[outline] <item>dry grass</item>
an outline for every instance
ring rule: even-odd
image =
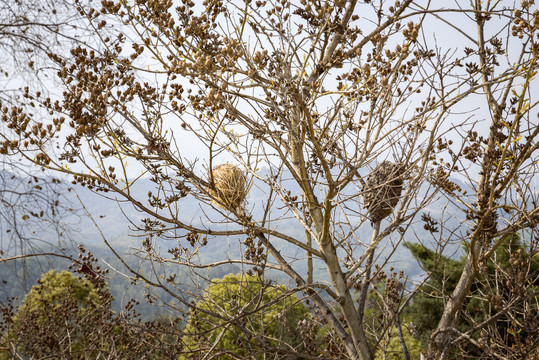
[[[241,209],[249,189],[246,177],[243,171],[242,171],[236,166],[226,163],[214,167],[212,171],[214,186],[215,184],[215,190],[211,190],[213,196],[220,200],[216,203],[220,206],[229,209]]]

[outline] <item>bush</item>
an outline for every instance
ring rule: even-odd
[[[8,329],[0,339],[0,359],[25,358],[76,359],[150,359],[177,358],[181,348],[178,344],[180,339],[177,321],[163,321],[141,322],[132,309],[134,302],[130,300],[126,306],[126,312],[118,313],[111,310],[112,297],[103,279],[90,277],[92,280],[77,277],[66,271],[58,272],[51,270],[44,275],[26,296],[15,315],[10,315],[13,311],[4,311],[3,321],[7,323]],[[3,310],[13,309],[9,304]]]
[[[298,323],[308,318],[308,310],[304,304],[283,285],[273,285],[269,282],[262,282],[258,277],[250,276],[229,274],[222,279],[216,280],[209,287],[203,298],[197,303],[196,310],[192,311],[185,332],[184,340],[185,346],[190,352],[189,358],[201,357],[213,347],[217,354],[221,354],[218,359],[247,358],[261,359],[271,353],[273,358],[285,357],[297,351],[302,351],[304,344],[298,328]]]

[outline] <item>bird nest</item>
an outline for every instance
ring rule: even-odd
[[[249,190],[248,183],[245,174],[236,166],[229,164],[222,164],[213,168],[212,173],[210,178],[213,178],[214,189],[210,189],[211,194],[217,201],[213,201],[218,205],[224,208],[231,209],[239,209],[241,208]]]
[[[384,161],[375,168],[368,176],[363,189],[364,205],[368,212],[368,216],[373,223],[377,222],[390,215],[399,201],[403,186],[403,175],[404,169],[402,165],[397,165],[388,161]]]

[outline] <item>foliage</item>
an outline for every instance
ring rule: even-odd
[[[300,333],[299,324],[308,318],[308,308],[283,286],[275,285],[268,281],[264,281],[255,276],[229,274],[221,279],[213,280],[202,299],[198,302],[196,308],[191,313],[185,332],[185,346],[194,353],[189,358],[203,358],[211,345],[215,348],[216,357],[220,359],[245,358],[260,359],[266,358],[266,352],[271,348],[272,358],[285,358],[296,352],[302,354],[304,341]]]
[[[48,313],[53,313],[67,304],[62,302],[67,299],[74,301],[77,307],[73,309],[87,315],[90,308],[94,309],[102,305],[98,291],[88,279],[74,277],[70,272],[66,271],[57,272],[53,270],[43,275],[38,281],[38,285],[33,287],[26,296],[19,310],[19,316],[16,317],[16,321],[22,321],[22,318],[28,316],[32,317],[37,316],[36,323],[45,322]]]
[[[539,321],[539,305],[536,300],[536,292],[539,287],[539,262],[529,255],[529,251],[524,247],[518,234],[510,234],[502,239],[490,260],[482,266],[481,273],[473,285],[465,306],[463,319],[458,326],[458,330],[463,333],[470,332],[477,342],[467,345],[462,344],[460,351],[467,346],[466,353],[479,358],[488,352],[488,347],[495,342],[499,353],[504,353],[507,358],[519,358],[528,356],[539,337],[534,329]],[[430,336],[435,329],[441,317],[444,306],[442,295],[453,291],[457,285],[466,257],[456,260],[438,256],[435,252],[419,244],[405,244],[429,274],[429,279],[423,286],[406,309],[406,315],[413,323],[423,343],[427,343]],[[522,305],[510,308],[502,313],[498,312],[517,297],[521,297]],[[490,319],[494,320],[480,334],[471,330],[478,325]]]
[[[126,313],[116,314],[110,310],[111,297],[104,283],[97,280],[92,276],[88,278],[79,278],[66,271],[59,272],[52,270],[44,275],[26,296],[22,304],[16,313],[11,305],[3,306],[3,320],[8,326],[1,338],[0,345],[5,350],[0,353],[0,359],[17,358],[39,358],[48,357],[60,359],[81,359],[92,358],[115,359],[129,358],[154,359],[170,356],[178,352],[177,345],[177,322],[161,322],[157,321],[143,323],[136,320],[136,314],[130,311],[134,304],[129,302],[126,307]]]
[[[415,327],[410,321],[410,316],[402,314],[409,308],[406,305],[406,297],[402,295],[406,291],[403,271],[397,272],[391,267],[388,274],[376,265],[377,274],[375,283],[368,295],[365,313],[365,321],[370,323],[372,328],[377,331],[376,336],[371,338],[374,341],[380,342],[372,347],[378,349],[375,355],[375,360],[384,359],[420,359],[421,352],[425,349],[425,345],[421,343]],[[401,337],[405,347],[403,348]]]
[[[75,277],[68,271],[57,272],[52,270],[43,275],[43,276],[27,295],[17,313],[14,317],[7,336],[10,342],[14,342],[18,352],[36,357],[49,356],[58,352],[61,346],[62,339],[68,339],[72,344],[67,346],[75,352],[87,346],[84,335],[88,330],[70,334],[69,328],[74,326],[84,328],[90,318],[100,313],[99,309],[103,307],[103,298],[95,287],[87,280]],[[43,351],[43,347],[49,348]]]
[[[415,295],[410,305],[407,307],[406,312],[416,328],[423,343],[427,344],[430,336],[435,329],[442,315],[444,304],[444,294],[450,294],[455,288],[461,275],[465,259],[456,260],[440,255],[424,246],[416,243],[406,243],[405,246],[407,247],[429,275],[429,279],[422,287],[419,293]]]
[[[402,346],[396,329],[392,329],[390,333],[385,336],[384,342],[380,350],[375,356],[375,360],[400,360],[405,358],[403,354]],[[421,356],[421,350],[425,347],[418,338],[412,335],[408,329],[403,329],[402,332],[403,338],[405,343],[411,360],[420,360]]]

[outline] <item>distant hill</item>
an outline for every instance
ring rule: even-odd
[[[115,195],[109,192],[97,194],[85,188],[75,187],[72,191],[64,193],[63,202],[68,211],[63,219],[69,226],[69,232],[61,235],[60,239],[65,238],[62,245],[64,252],[77,257],[76,245],[81,244],[103,261],[100,265],[105,268],[112,267],[109,285],[119,307],[124,299],[137,296],[143,304],[143,290],[131,287],[129,279],[124,276],[125,269],[103,242],[101,233],[119,253],[124,255],[130,265],[148,271],[147,265],[133,254],[140,248],[143,239],[134,229],[146,215],[139,212],[129,203],[116,201]],[[50,268],[65,269],[70,265],[68,260],[55,260],[49,263],[34,260],[22,262],[0,263],[0,279],[3,275],[10,279],[24,269],[32,268],[23,282],[12,281],[8,289],[6,284],[0,284],[0,295],[19,296],[23,295],[39,276]],[[228,238],[210,238],[207,245],[199,249],[198,258],[202,262],[223,260],[229,258],[240,258],[242,251],[240,245],[244,237],[232,237]],[[201,226],[204,222],[204,213],[213,211],[209,207],[201,205],[194,199],[189,196],[180,200],[179,211],[182,221]],[[401,244],[391,256],[390,264],[397,270],[402,270],[411,278],[421,277],[422,271],[407,249]],[[305,238],[304,229],[293,219],[280,218],[283,213],[282,207],[276,204],[272,216],[272,225],[276,230],[294,237],[302,242]],[[301,259],[291,262],[299,273],[306,273],[305,252],[284,241],[273,239],[275,245],[284,256],[293,259]],[[258,186],[252,186],[248,199],[249,207],[256,219],[261,217],[268,195]],[[155,185],[148,179],[139,179],[131,189],[133,196],[139,199],[146,199],[149,191],[156,192]],[[426,240],[432,235],[422,228],[422,223],[418,223],[405,235],[405,240],[415,242],[417,238]],[[212,271],[206,275],[210,277],[221,277],[227,273],[240,271],[237,265],[226,265]],[[328,280],[327,270],[322,262],[315,262],[315,278],[322,280]],[[46,243],[59,243],[58,233],[42,231],[38,236]],[[355,234],[368,243],[372,229],[366,222]],[[177,244],[158,239],[156,243],[162,255]],[[385,249],[379,253],[378,262],[383,262],[393,249],[389,238]],[[167,273],[187,274],[185,269],[169,267]],[[212,224],[212,227],[234,229],[238,226],[234,224]],[[289,190],[294,194],[299,194],[299,189],[291,184]],[[430,210],[434,216],[441,210],[434,206]],[[99,226],[99,230],[87,215],[86,210]],[[457,246],[453,245],[452,252],[458,254]],[[141,307],[143,312],[154,311]],[[165,301],[169,300],[166,294],[162,293]],[[358,245],[358,257],[362,250]],[[279,276],[275,272],[269,276]],[[284,182],[286,186],[293,182]],[[180,240],[186,245],[185,240]]]

